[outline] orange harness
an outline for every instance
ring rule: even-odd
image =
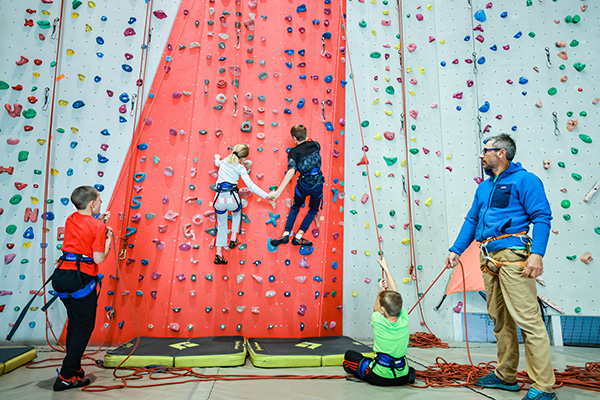
[[[530,252],[531,240],[527,234],[527,231],[523,231],[518,233],[513,233],[501,235],[497,237],[486,239],[481,242],[481,248],[482,254],[485,260],[491,262],[495,265],[498,270],[504,265],[508,264],[520,266],[525,268],[525,261],[507,262],[503,262],[495,260],[490,256],[488,251],[486,247],[487,243],[497,240],[513,236],[523,237],[527,237],[529,241],[522,241],[526,245],[527,253],[528,255]],[[496,272],[494,272],[487,267],[485,264],[482,269],[483,273],[488,273],[495,276],[500,275]]]

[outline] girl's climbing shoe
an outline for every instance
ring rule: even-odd
[[[213,264],[224,265],[228,263],[224,258],[223,256],[217,255],[216,256]]]

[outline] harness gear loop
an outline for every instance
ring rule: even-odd
[[[498,261],[489,256],[489,252],[487,249],[487,244],[490,242],[514,236],[519,237],[526,247],[527,254],[530,254],[531,242],[531,238],[527,235],[527,231],[521,231],[523,232],[505,234],[495,237],[486,239],[481,242],[481,251],[487,265],[488,261],[493,263],[495,267],[499,270],[502,266],[507,264],[516,265],[523,267],[525,267],[525,261],[505,262]],[[491,270],[485,264],[482,269],[483,273],[488,273],[495,276],[499,275],[498,273]],[[528,240],[524,240],[525,237]]]

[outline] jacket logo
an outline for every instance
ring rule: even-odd
[[[507,186],[500,186],[499,188],[500,190],[504,190],[507,189]]]

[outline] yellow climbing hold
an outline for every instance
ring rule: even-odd
[[[79,74],[78,75],[79,80],[83,82],[85,79],[85,75]]]
[[[386,110],[384,111],[386,115],[391,116],[392,115],[392,111]]]
[[[376,98],[373,102],[372,104],[375,104],[379,103],[380,99],[378,98]]]
[[[23,244],[23,248],[27,249],[31,247],[31,242],[24,242]]]
[[[374,136],[375,141],[376,140],[380,140],[382,139],[382,135],[380,134],[378,134]]]
[[[430,5],[427,5],[427,9],[431,11],[432,9],[432,4],[428,4]]]
[[[92,1],[88,1],[88,7],[91,8],[95,8],[96,6],[96,4]]]
[[[71,49],[67,49],[66,54],[67,52],[67,55],[71,56],[76,53],[75,52],[75,51]]]
[[[388,10],[384,10],[383,13],[383,15],[389,15],[389,11]]]
[[[51,168],[51,172],[50,170],[51,175],[55,176],[60,172],[54,168]]]
[[[65,100],[59,100],[59,105],[62,106],[66,106],[69,102]]]
[[[368,250],[365,250],[364,254],[368,256],[372,255],[370,254],[372,253]]]
[[[366,230],[367,229],[371,227],[370,226],[369,222],[366,222],[364,226]]]
[[[403,278],[402,282],[406,284],[412,282],[412,279],[408,277],[404,278]]]
[[[422,74],[426,73],[425,72],[425,68],[424,67],[420,67],[419,69]]]
[[[47,142],[45,139],[40,139],[42,138],[38,139],[37,138],[37,143],[42,146]]]
[[[395,49],[399,49],[397,50],[401,49],[401,43],[399,42],[395,47]]]
[[[72,18],[78,18],[79,16],[80,15],[76,12],[73,12],[72,14]]]
[[[36,72],[34,72],[33,75],[35,78],[39,78],[40,77],[40,73]]]
[[[358,292],[357,291],[353,291],[352,294],[353,297],[357,297],[358,296]]]
[[[386,82],[390,82],[390,78],[389,77],[385,77]]]
[[[439,41],[440,44],[444,44],[445,43],[445,39],[444,41],[443,39]]]
[[[410,94],[414,96],[415,94],[415,92],[413,91],[409,91]]]
[[[377,185],[376,188],[376,190],[378,190],[382,189],[382,186],[381,185]]]
[[[374,174],[376,177],[380,177],[381,176],[381,172],[378,170],[376,170]]]
[[[31,196],[31,200],[32,204],[37,204],[39,201],[39,199],[35,198],[37,197]]]
[[[77,134],[79,130],[79,129],[75,127],[72,127],[70,128],[73,134]]]
[[[371,0],[371,4],[376,4],[376,0]]]
[[[400,164],[402,168],[403,167],[406,165],[406,160],[402,160]]]
[[[88,24],[86,24],[86,26],[85,31],[88,32],[92,31],[92,27]]]
[[[401,240],[401,243],[404,244],[410,244],[411,241],[410,238],[405,238]]]
[[[49,11],[45,10],[43,10],[42,13],[44,16],[47,16],[51,14]]]
[[[356,201],[356,195],[352,194],[354,195],[351,195],[351,199],[352,201]]]
[[[83,159],[84,162],[89,163],[92,159],[89,157],[87,157]]]
[[[411,73],[413,71],[412,67],[408,67],[406,71],[406,73]]]
[[[410,137],[410,140],[416,143],[417,139],[417,138],[413,136],[414,137]]]
[[[429,207],[432,203],[432,199],[430,196],[425,202],[424,204]]]
[[[372,35],[374,36],[378,35],[377,34],[376,30],[372,30]]]
[[[450,160],[451,159],[453,154],[452,153],[448,153],[450,154],[445,158],[448,160]]]

